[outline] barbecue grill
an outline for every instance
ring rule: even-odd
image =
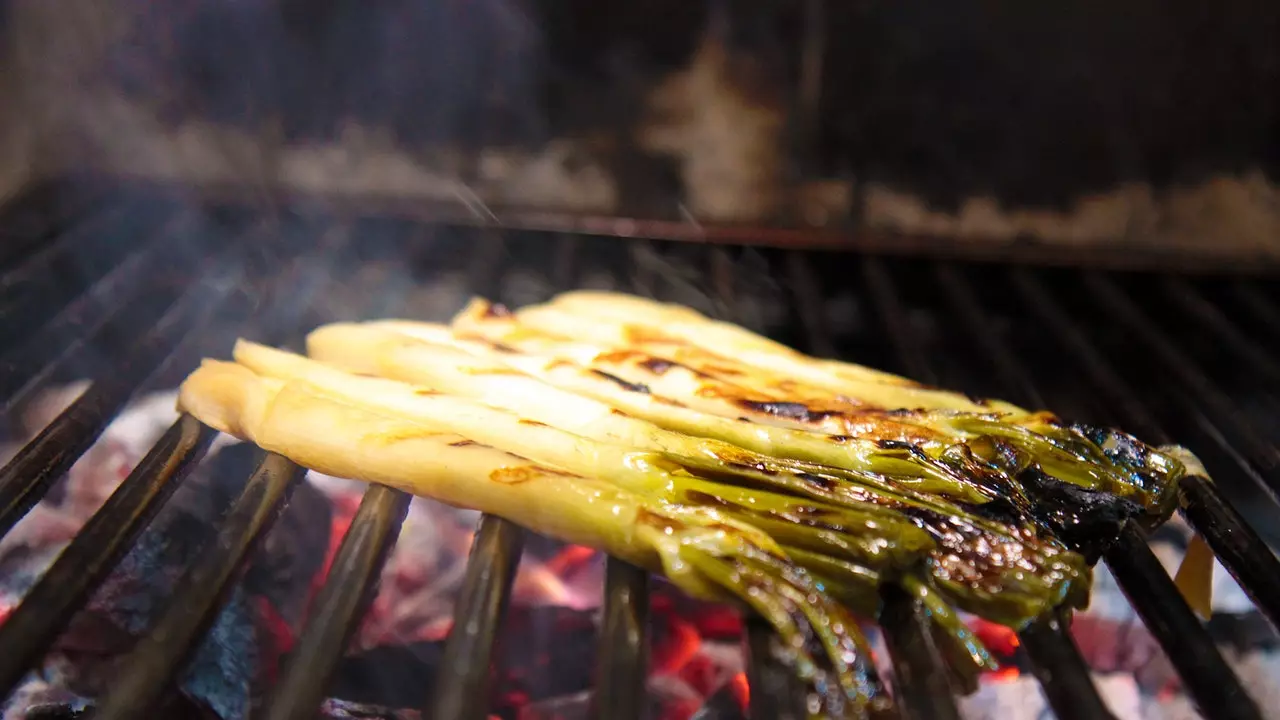
[[[326,202],[319,213],[301,197],[278,197],[269,206],[250,195],[206,194],[197,206],[181,188],[142,183],[80,179],[31,189],[6,207],[0,219],[4,353],[0,373],[0,405],[10,418],[45,387],[95,369],[90,387],[0,470],[0,533],[8,533],[92,444],[130,399],[149,389],[171,387],[203,356],[225,356],[235,335],[294,348],[317,322],[402,315],[408,282],[427,283],[444,268],[466,273],[469,290],[502,301],[526,303],[581,284],[603,268],[624,281],[620,289],[665,299],[703,298],[706,313],[752,326],[805,351],[898,371],[917,379],[1057,411],[1066,418],[1119,425],[1154,443],[1179,439],[1204,458],[1216,482],[1193,476],[1183,483],[1183,514],[1271,622],[1280,624],[1280,564],[1257,531],[1280,528],[1280,424],[1276,420],[1280,373],[1280,305],[1266,267],[1189,267],[1185,257],[1126,256],[1124,269],[1071,259],[1072,266],[1053,267],[1044,248],[1006,249],[1001,259],[944,257],[919,243],[893,246],[800,233],[753,237],[748,229],[695,235],[662,223],[505,214],[499,210],[469,216],[458,208]],[[184,415],[163,436],[0,626],[0,688],[10,691],[40,658],[211,446],[216,433]],[[152,628],[123,661],[119,677],[93,713],[99,720],[149,717],[209,627],[244,564],[286,504],[304,471],[281,456],[265,455]],[[259,715],[274,720],[312,717],[367,604],[410,501],[404,493],[376,485],[368,488],[291,656]],[[483,517],[477,531],[455,620],[424,717],[445,720],[486,717],[489,673],[526,532],[498,517]],[[1150,549],[1142,530],[1128,525],[1102,558],[1176,668],[1188,692],[1208,718],[1260,718],[1259,709]],[[610,559],[604,595],[595,696],[596,717],[625,720],[643,715],[650,581],[646,573]],[[918,602],[900,592],[885,592],[879,622],[891,653],[896,708],[904,718],[959,718],[956,699]],[[1062,719],[1109,717],[1063,618],[1045,618],[1018,635],[1050,705]],[[768,628],[749,621],[751,718],[804,718],[805,697],[772,651]],[[390,259],[413,266],[360,307],[326,301],[362,263]],[[750,253],[774,276],[760,279],[735,270]],[[504,277],[517,271],[540,279],[516,297]],[[710,702],[698,717],[730,717]]]

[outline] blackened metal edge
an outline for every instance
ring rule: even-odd
[[[895,698],[898,709],[905,717],[917,720],[960,720],[961,715],[940,653],[934,643],[919,601],[896,585],[887,584],[881,589],[882,607],[879,620],[890,654],[895,676]]]
[[[523,548],[525,531],[517,525],[496,516],[484,515],[481,520],[473,545],[455,615],[435,684],[435,697],[428,700],[425,716],[437,720],[481,720],[487,716],[489,700],[488,691],[494,647]]]
[[[595,716],[601,720],[638,720],[643,716],[648,664],[649,575],[646,571],[610,556],[607,562],[603,624],[597,652],[597,683]]]
[[[310,615],[262,717],[268,720],[311,720],[316,717],[327,684],[373,595],[379,575],[396,541],[411,499],[407,493],[375,484],[367,490],[346,535],[335,556],[324,585],[311,606]]]
[[[138,341],[124,361],[104,373],[76,400],[19,452],[0,472],[0,536],[5,535],[40,500],[50,487],[98,438],[113,418],[154,370],[173,352],[196,318],[208,318],[230,295],[233,282],[215,282],[195,285],[173,303],[155,326]]]
[[[200,639],[214,620],[244,561],[275,521],[295,486],[305,473],[304,469],[280,455],[268,454],[257,467],[223,521],[218,533],[199,561],[184,574],[160,619],[121,664],[123,670],[95,714],[96,720],[130,720],[147,716],[147,711],[160,699],[196,648]]]
[[[807,717],[803,704],[805,694],[791,669],[778,659],[772,648],[777,638],[772,629],[763,619],[753,616],[748,618],[746,625],[748,650],[749,717],[753,720],[803,720]]]
[[[1260,712],[1190,607],[1182,601],[1174,583],[1147,545],[1147,538],[1130,522],[1123,529],[1118,540],[1105,554],[1105,560],[1122,589],[1179,674],[1186,689],[1202,711],[1219,720],[1262,720]]]
[[[1035,621],[1019,633],[1020,644],[1027,652],[1033,673],[1040,683],[1050,706],[1059,720],[1106,720],[1114,717],[1101,698],[1083,656],[1071,638],[1063,622],[1055,617]]]
[[[116,565],[186,475],[206,453],[217,432],[184,414],[157,442],[40,579],[0,628],[0,697],[7,695],[71,620],[75,611],[82,606],[92,590]]]
[[[1193,475],[1183,478],[1179,485],[1183,500],[1183,514],[1198,533],[1205,538],[1214,553],[1239,584],[1276,628],[1280,630],[1280,562],[1263,541],[1238,513],[1218,492],[1209,479]]]

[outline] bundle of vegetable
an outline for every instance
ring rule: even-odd
[[[181,406],[205,422],[324,472],[388,485],[499,515],[548,535],[591,546],[659,572],[698,597],[740,600],[765,616],[785,638],[800,675],[815,684],[829,716],[863,716],[882,701],[858,628],[846,609],[874,616],[881,583],[899,583],[924,601],[954,668],[963,675],[991,661],[954,615],[955,606],[1017,628],[1057,606],[1085,601],[1090,571],[1083,555],[1130,517],[1158,523],[1171,510],[1181,463],[1122,434],[1073,426],[1002,403],[979,402],[857,366],[817,360],[688,311],[623,296],[575,293],[514,314],[477,300],[448,327],[403,321],[319,328],[307,341],[311,359],[244,342],[236,344],[236,364],[208,361],[183,384]]]

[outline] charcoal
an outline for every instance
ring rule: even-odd
[[[138,543],[94,596],[85,613],[108,621],[133,637],[141,636],[155,623],[164,609],[176,583],[186,569],[199,558],[204,543],[197,541],[208,534],[207,528],[197,529],[194,520],[184,512],[163,515],[141,538]],[[245,717],[258,660],[257,619],[250,598],[241,586],[232,591],[206,636],[195,652],[180,685],[184,693],[203,704],[224,720],[238,720]],[[95,688],[99,693],[107,688]]]
[[[555,607],[515,607],[510,610],[499,638],[497,671],[492,691],[496,711],[511,710],[532,700],[567,695],[587,689],[592,684],[597,633],[592,612]],[[331,695],[342,700],[376,707],[409,708],[421,706],[434,690],[434,680],[443,652],[443,641],[379,647],[346,657],[340,663],[331,686]]]
[[[329,690],[332,696],[348,702],[364,705],[403,708],[420,706],[431,694],[436,671],[443,656],[443,642],[419,642],[397,646],[382,646],[343,658],[337,669]]]
[[[321,491],[307,480],[298,484],[285,508],[260,547],[254,554],[244,576],[244,587],[251,595],[261,595],[269,599],[274,607],[296,630],[304,612],[312,583],[322,568],[329,545],[333,511],[331,504]],[[228,507],[264,455],[253,445],[243,443],[224,448],[213,457],[206,472],[219,506]]]
[[[420,720],[422,714],[418,711],[411,709],[395,709],[329,698],[322,704],[318,716],[319,720]]]

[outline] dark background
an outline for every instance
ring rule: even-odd
[[[1280,4],[1272,0],[1048,0],[1030,3],[1020,0],[827,0],[821,114],[811,138],[790,135],[796,172],[885,181],[947,209],[963,196],[992,192],[1007,205],[1067,206],[1075,197],[1137,179],[1163,187],[1260,167],[1273,179],[1280,171]],[[663,78],[685,66],[715,16],[750,97],[789,108],[796,102],[804,0],[653,0],[615,3],[583,0],[191,0],[162,3],[115,0],[146,16],[110,64],[127,91],[155,101],[172,121],[197,116],[253,126],[278,119],[289,139],[326,139],[350,119],[390,128],[407,146],[537,145],[551,137],[610,135],[607,151],[630,163],[647,159],[631,145],[635,124],[644,118],[644,96]]]

